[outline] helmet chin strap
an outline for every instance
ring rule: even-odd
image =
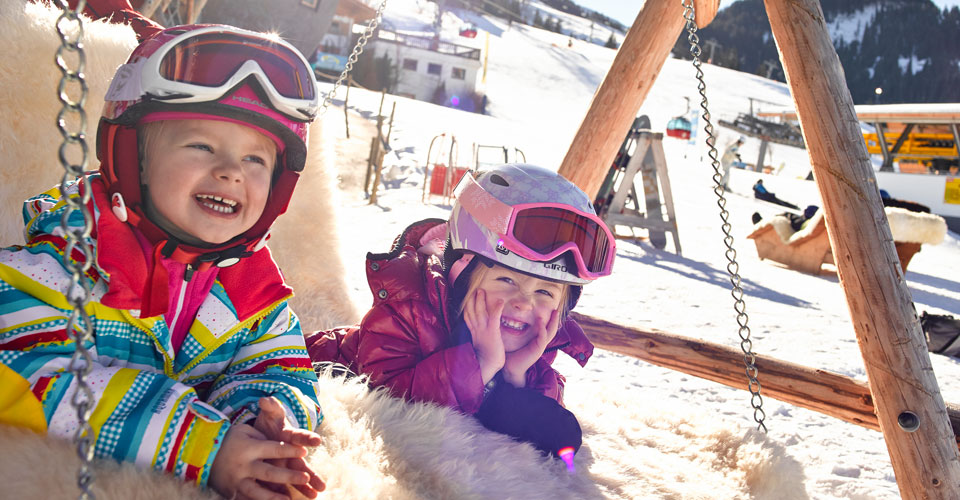
[[[198,270],[202,271],[214,266],[223,268],[236,264],[243,258],[248,257],[265,246],[265,242],[269,237],[269,231],[262,237],[255,242],[216,245],[212,247],[197,246],[193,242],[185,241],[149,218],[141,215],[138,210],[132,210],[125,205],[122,194],[114,193],[111,197],[112,211],[119,221],[129,223],[138,229],[155,246],[160,243],[160,251],[159,256],[172,259],[183,264],[194,266]]]
[[[146,185],[142,186],[143,192],[141,196],[143,201],[142,205],[143,211],[147,219],[171,237],[180,243],[189,245],[198,248],[211,248],[218,245],[201,240],[178,228],[158,211],[152,201],[149,194],[149,190]]]

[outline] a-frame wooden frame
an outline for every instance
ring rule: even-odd
[[[883,432],[902,498],[960,499],[960,456],[946,407],[936,382],[919,322],[896,255],[890,231],[840,62],[830,39],[819,0],[763,0],[798,115],[825,213],[829,238],[866,369],[879,428]],[[682,0],[646,0],[597,93],[558,171],[591,195],[595,195],[636,113],[653,84],[684,25]],[[631,343],[637,336],[615,326],[604,331],[595,325],[585,324],[587,333],[600,341],[597,345],[628,353],[644,348]],[[703,27],[714,19],[720,0],[695,0],[698,26]],[[722,92],[714,90],[712,99],[723,99]],[[920,426],[907,425],[914,415]]]

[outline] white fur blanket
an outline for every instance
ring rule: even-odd
[[[328,485],[321,498],[340,499],[593,499],[620,498],[731,499],[736,498],[805,499],[802,468],[784,449],[753,430],[744,432],[718,426],[706,416],[680,415],[636,411],[637,405],[619,405],[616,387],[602,393],[578,394],[575,385],[568,388],[568,397],[572,410],[579,416],[584,432],[584,444],[574,461],[578,472],[570,475],[561,461],[542,456],[530,446],[484,429],[474,419],[437,406],[406,403],[378,392],[368,392],[361,382],[320,377],[325,420],[318,430],[325,440],[309,458]],[[26,431],[0,426],[0,478],[5,498],[64,498],[76,496],[75,477],[78,461],[69,443],[49,440]],[[97,468],[97,499],[170,498],[199,499],[208,496],[167,476],[135,470],[132,466],[101,463]]]
[[[947,232],[947,226],[944,218],[934,214],[915,212],[896,207],[885,207],[884,209],[894,242],[929,244],[938,244],[942,242]],[[823,223],[823,211],[819,210],[806,224],[801,230],[794,232],[788,219],[781,215],[766,218],[755,226],[754,230],[758,229],[767,225],[772,225],[784,244],[799,240],[812,233],[818,224]]]

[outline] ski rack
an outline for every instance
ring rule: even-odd
[[[676,254],[681,256],[681,250],[669,178],[662,144],[663,134],[649,130],[649,119],[644,115],[635,120],[609,173],[597,202],[600,216],[613,231],[617,238],[635,239],[637,237],[617,234],[615,230],[617,225],[648,230],[649,241],[659,250],[666,247],[666,232],[671,232]],[[640,211],[640,200],[634,181],[639,172],[641,178],[645,204],[644,211]],[[633,155],[628,155],[631,143],[635,146]],[[662,217],[666,208],[666,220]],[[632,202],[633,208],[626,206]],[[661,190],[663,200],[661,204]]]

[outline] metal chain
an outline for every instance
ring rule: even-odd
[[[85,8],[86,0],[80,0],[75,10],[71,10],[65,0],[55,0],[62,12],[56,22],[56,28],[61,44],[57,51],[55,61],[62,74],[58,88],[58,98],[62,106],[57,118],[57,126],[63,139],[59,149],[59,161],[64,170],[60,185],[61,196],[66,207],[61,219],[61,228],[67,243],[63,255],[64,266],[71,275],[65,296],[73,309],[67,320],[66,329],[75,344],[75,350],[68,367],[75,380],[76,389],[70,401],[76,412],[78,423],[74,436],[80,463],[77,479],[81,499],[95,499],[91,489],[94,480],[91,465],[94,450],[93,433],[89,420],[93,409],[94,395],[86,379],[92,368],[92,359],[86,343],[92,343],[92,325],[86,307],[90,299],[90,286],[85,276],[94,261],[89,240],[92,228],[92,216],[88,208],[90,188],[80,189],[80,195],[75,197],[66,195],[69,182],[81,180],[88,163],[88,148],[85,134],[87,118],[84,110],[88,89],[84,74],[85,55],[82,43],[84,32],[79,13]],[[75,210],[82,212],[84,224],[82,228],[70,229],[69,222]],[[72,163],[69,156],[79,156],[79,162]],[[70,131],[70,124],[74,125],[76,131]],[[72,94],[80,97],[74,101]],[[75,252],[81,254],[74,259]]]
[[[332,90],[325,96],[317,115],[317,119],[321,118],[326,111],[336,92],[348,75],[357,61],[359,56],[363,51],[365,45],[381,21],[383,12],[386,6],[387,0],[382,0],[377,9],[374,17],[368,22],[362,35],[359,39],[348,59],[344,69],[341,73]]]
[[[748,389],[751,394],[751,405],[754,410],[753,418],[758,425],[758,429],[767,430],[764,423],[765,413],[762,407],[761,385],[758,379],[758,370],[749,328],[740,275],[731,233],[731,226],[722,184],[721,168],[716,147],[716,138],[711,120],[700,58],[701,51],[695,18],[694,0],[681,0],[684,10],[688,40],[698,83],[698,90],[702,99],[700,105],[703,110],[704,129],[707,134],[706,144],[709,148],[708,154],[714,173],[712,178],[715,184],[714,191],[718,198],[718,205],[720,209],[721,227],[724,236],[723,240],[726,247],[725,256],[728,261],[727,268],[732,287],[731,294],[734,299],[734,308],[737,314],[736,319],[739,326],[738,333],[741,340],[740,346],[744,356],[745,372],[748,379]]]

